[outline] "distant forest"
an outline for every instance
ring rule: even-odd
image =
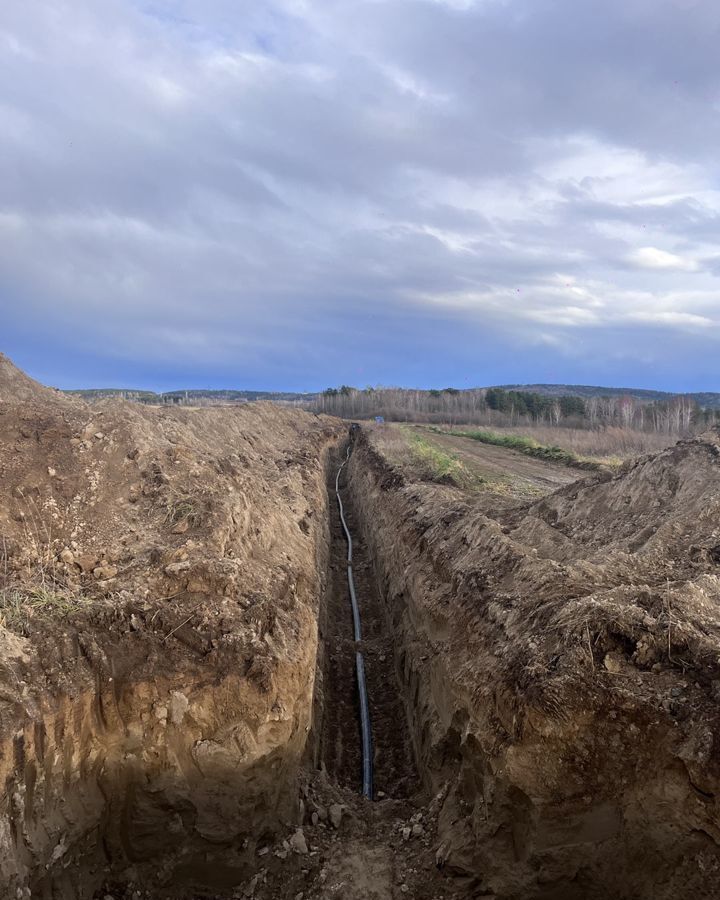
[[[629,396],[642,401],[668,401],[678,396],[688,397],[697,403],[701,408],[720,409],[720,393],[714,392],[688,392],[681,394],[656,390],[632,388],[558,384],[499,385],[504,390],[518,390],[556,397],[562,395],[567,395],[585,397],[612,397]]]
[[[517,390],[497,387],[465,390],[450,388],[423,391],[396,388],[361,389],[344,386],[326,390],[308,405],[313,410],[347,418],[369,418],[380,416],[389,421],[406,421],[454,424],[458,423],[512,427],[520,425],[547,425],[577,428],[598,428],[613,426],[672,434],[686,433],[699,427],[706,427],[720,420],[720,411],[701,407],[693,397],[688,395],[660,395],[663,399],[645,399],[630,394],[581,396],[569,393],[556,395],[539,391]]]
[[[675,394],[637,389],[566,385],[509,386],[469,389],[448,388],[427,390],[382,387],[359,389],[345,385],[318,393],[303,393],[238,390],[180,390],[163,393],[120,389],[89,389],[68,392],[91,402],[111,398],[151,404],[200,406],[237,404],[265,400],[347,418],[367,419],[380,416],[389,421],[409,421],[442,424],[470,424],[503,427],[551,425],[572,428],[620,427],[667,434],[684,434],[720,421],[720,393]]]
[[[155,405],[187,405],[198,406],[235,404],[263,400],[286,403],[301,403],[315,399],[318,395],[314,393],[306,393],[238,390],[220,390],[200,389],[178,390],[161,393],[135,389],[102,388],[70,390],[65,392],[91,402],[107,399],[121,399]]]

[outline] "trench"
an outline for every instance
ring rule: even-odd
[[[333,453],[327,472],[330,548],[326,594],[320,621],[320,643],[324,653],[320,751],[320,763],[339,786],[360,793],[362,789],[362,741],[355,658],[356,648],[363,653],[372,733],[374,797],[406,798],[418,791],[418,779],[405,704],[397,670],[397,658],[392,618],[380,591],[374,563],[364,538],[364,532],[349,485],[348,466],[342,469],[338,483],[347,525],[353,540],[353,573],[362,627],[362,640],[355,645],[347,575],[347,547],[335,495],[335,477],[345,451],[345,447]]]
[[[265,696],[260,688],[248,691],[246,674],[231,671],[221,676],[197,663],[184,669],[179,661],[171,680],[135,680],[132,671],[118,678],[123,662],[101,653],[86,659],[77,692],[60,700],[42,699],[45,710],[40,719],[28,719],[8,752],[3,749],[5,789],[3,815],[7,829],[0,837],[0,885],[22,900],[89,900],[133,896],[133,885],[152,888],[142,898],[228,897],[259,868],[257,851],[297,817],[297,775],[318,769],[351,803],[362,794],[361,734],[355,662],[357,649],[363,653],[373,742],[373,805],[422,797],[408,720],[409,709],[398,668],[406,653],[396,645],[393,617],[378,586],[378,575],[345,465],[338,482],[348,528],[353,537],[353,572],[362,625],[362,641],[355,643],[347,575],[347,546],[335,497],[335,477],[347,444],[329,449],[326,464],[326,539],[316,548],[321,594],[316,610],[318,639],[313,690],[297,696],[293,714],[274,712],[285,698]],[[248,734],[247,717],[263,724]]]
[[[491,755],[502,721],[473,719],[479,704],[452,675],[445,643],[459,607],[447,601],[457,587],[449,578],[441,546],[433,555],[423,541],[428,519],[413,520],[415,498],[406,492],[390,493],[393,476],[364,444],[337,481],[353,541],[353,568],[364,637],[356,645],[348,593],[346,545],[335,497],[335,476],[346,447],[328,451],[323,531],[318,546],[317,644],[308,655],[307,670],[315,669],[314,688],[300,698],[302,710],[292,721],[266,719],[265,743],[249,762],[221,740],[213,755],[198,757],[196,746],[208,744],[196,719],[171,721],[160,743],[142,747],[143,722],[157,713],[158,685],[134,685],[146,694],[123,719],[129,701],[105,683],[64,716],[77,733],[67,743],[53,722],[10,749],[23,782],[5,786],[18,810],[11,823],[18,846],[31,831],[40,833],[54,816],[78,816],[74,846],[34,877],[32,893],[7,893],[22,900],[89,900],[93,898],[220,898],[251,896],[241,887],[248,877],[274,864],[277,891],[262,895],[277,900],[337,896],[395,898],[404,859],[414,852],[415,883],[406,894],[419,900],[474,896],[576,900],[603,897],[686,897],[688,892],[652,894],[644,873],[675,867],[680,888],[685,855],[706,853],[713,865],[717,855],[708,832],[672,833],[662,769],[651,784],[650,816],[669,823],[668,837],[652,835],[653,821],[641,821],[633,834],[621,830],[623,809],[616,800],[584,806],[554,797],[535,799],[533,778],[544,778],[543,762],[532,742],[512,744],[514,768],[499,769]],[[352,809],[354,831],[334,833],[326,826],[324,851],[339,865],[352,851],[358,864],[350,877],[375,865],[385,881],[375,893],[306,893],[300,875],[310,857],[290,858],[284,867],[259,853],[300,824],[310,832],[307,807],[297,814],[297,774],[331,783],[337,797]],[[373,739],[374,803],[362,798],[361,734],[355,666],[356,649],[364,654]],[[134,896],[122,871],[96,894],[94,878],[121,860],[164,874],[162,889]],[[215,715],[218,735],[228,729],[228,697],[246,691],[240,674],[228,684],[203,682],[203,703]],[[407,823],[419,805],[436,842],[418,850],[398,836],[397,821]],[[577,738],[560,731],[556,743],[543,746],[542,753],[557,762]],[[498,691],[491,708],[514,728]],[[235,726],[246,722],[247,706],[231,709]],[[704,805],[712,796],[694,789],[689,799]],[[682,777],[674,774],[677,797],[685,797]],[[446,602],[422,605],[433,590]],[[451,868],[458,881],[448,889],[446,871]],[[438,875],[435,853],[449,865]],[[92,861],[92,872],[78,860],[83,855]],[[54,768],[55,789],[49,781],[47,767]],[[108,754],[117,743],[112,766]]]

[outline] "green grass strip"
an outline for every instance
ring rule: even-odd
[[[543,460],[579,467],[585,469],[598,469],[603,468],[603,463],[598,460],[586,457],[582,457],[572,452],[559,447],[541,444],[529,436],[500,434],[495,432],[483,430],[452,431],[445,431],[438,428],[431,428],[435,433],[468,438],[484,443],[518,451],[526,455]]]

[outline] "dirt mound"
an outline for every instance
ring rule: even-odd
[[[38,401],[50,401],[54,399],[62,399],[62,395],[57,391],[46,387],[31,378],[12,363],[9,358],[0,352],[0,403],[16,403]]]
[[[255,868],[255,843],[295,813],[295,780],[310,724],[317,637],[317,610],[328,547],[324,455],[341,431],[336,420],[263,404],[224,409],[152,409],[129,403],[68,403],[11,370],[5,384],[20,385],[9,403],[0,403],[0,638],[0,776],[6,788],[0,811],[0,894],[85,898],[126,866],[132,881],[147,868],[152,883],[204,887],[234,885]],[[32,398],[16,402],[30,384]]]
[[[514,572],[528,585],[552,578],[552,585],[536,596],[535,620],[561,630],[577,625],[597,628],[602,623],[637,664],[645,667],[670,662],[692,672],[703,681],[719,678],[720,615],[716,615],[720,556],[720,436],[713,430],[695,440],[680,443],[656,455],[641,458],[617,477],[596,482],[578,482],[521,511],[508,515],[503,523],[506,551],[514,554]]]
[[[657,454],[640,458],[630,465],[616,478],[594,484],[578,483],[558,492],[530,509],[527,518],[536,518],[567,539],[572,555],[590,558],[599,552],[607,551],[639,554],[643,559],[651,555],[668,557],[677,562],[687,547],[687,541],[694,533],[701,541],[712,535],[720,482],[720,435],[714,430],[694,440],[682,442]]]
[[[483,890],[506,898],[670,898],[718,895],[720,891],[720,833],[718,822],[720,716],[717,704],[720,688],[720,458],[716,432],[638,461],[616,477],[598,475],[572,484],[539,501],[488,519],[474,502],[443,486],[414,483],[387,465],[370,440],[362,441],[351,467],[353,491],[394,617],[408,696],[413,697],[413,727],[426,777],[436,786],[452,784],[441,817],[442,854],[451,866],[476,876]]]

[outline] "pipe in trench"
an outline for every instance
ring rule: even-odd
[[[360,713],[362,752],[362,794],[372,800],[373,787],[372,735],[366,684],[364,660],[362,652],[356,647],[355,659]],[[341,521],[348,545],[347,560],[347,574],[354,629],[354,639],[357,645],[362,639],[360,616],[352,569],[353,541],[344,516],[344,510],[339,488],[339,480],[342,470],[349,460],[352,444],[349,442],[345,459],[337,471],[335,488]]]

